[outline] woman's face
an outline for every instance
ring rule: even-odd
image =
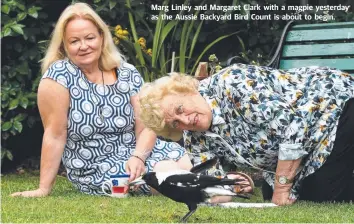
[[[169,95],[164,97],[161,103],[161,106],[164,113],[165,120],[168,126],[174,129],[182,130],[201,131],[205,131],[209,128],[211,123],[212,115],[211,109],[203,97],[198,93],[193,94],[181,95]]]
[[[77,66],[82,67],[96,63],[97,63],[101,55],[103,39],[96,25],[89,20],[78,18],[72,20],[67,24],[65,32],[64,40],[68,56]]]

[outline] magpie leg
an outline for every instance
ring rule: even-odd
[[[180,222],[182,223],[186,223],[188,219],[196,210],[195,208],[194,210],[190,210],[181,220]]]
[[[197,207],[197,205],[195,204],[193,205],[188,205],[189,212],[182,218],[180,222],[184,223],[187,222],[188,218],[196,211]]]

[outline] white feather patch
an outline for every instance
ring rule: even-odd
[[[191,174],[191,172],[186,170],[172,170],[174,171],[162,172],[156,172],[156,177],[158,181],[159,185],[169,177],[169,176],[176,175]]]
[[[228,195],[229,196],[233,196],[237,195],[237,194],[229,190],[223,189],[225,188],[212,187],[208,187],[203,190],[205,192],[206,192],[209,197],[218,196]]]

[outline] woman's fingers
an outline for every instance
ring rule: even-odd
[[[133,180],[137,178],[144,174],[145,172],[145,166],[143,165],[140,166],[139,164],[137,168],[135,169],[137,170],[133,172],[131,172],[135,174],[134,175],[133,177],[132,174],[131,175],[131,179],[132,178],[134,177],[135,178],[131,180]],[[140,185],[134,185],[136,186],[132,186],[131,190],[135,191],[139,189],[142,186]]]
[[[241,186],[236,188],[235,188],[237,192],[242,192],[247,193],[252,192],[253,188],[252,190],[251,184],[248,179],[241,175],[237,174],[230,174],[226,176],[230,179],[237,179],[238,181],[237,185],[238,184]]]
[[[18,196],[22,196],[22,192],[16,192],[10,195],[10,196],[14,197]]]
[[[145,165],[138,159],[134,157],[131,157],[128,161],[126,166],[126,170],[128,174],[130,174],[129,182],[133,181],[134,180],[140,176],[145,172]]]
[[[136,177],[136,165],[134,165],[134,160],[133,162],[130,158],[126,164],[126,170],[127,174],[131,175],[130,176],[128,181],[130,182],[134,180]]]
[[[137,173],[135,169],[132,169],[130,173],[130,175],[129,182],[130,182],[136,179],[136,173]]]

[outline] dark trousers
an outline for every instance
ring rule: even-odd
[[[333,150],[323,165],[315,172],[304,179],[300,192],[299,191],[300,200],[304,200],[316,202],[335,201],[340,202],[344,201],[347,202],[351,200],[354,201],[354,178],[353,174],[354,168],[354,99],[351,99],[346,102],[343,112],[340,117],[337,129]],[[271,200],[273,192],[272,188],[264,181],[262,188],[263,198],[266,200]]]

